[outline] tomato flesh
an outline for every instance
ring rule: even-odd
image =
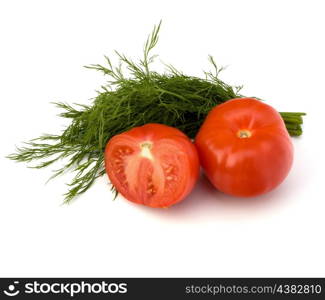
[[[190,192],[194,186],[199,174],[199,163],[197,151],[191,141],[180,131],[174,128],[160,124],[148,124],[143,126],[134,128],[128,131],[113,137],[108,143],[105,150],[105,165],[107,173],[111,182],[122,195],[127,199],[133,202],[153,207],[167,207],[176,203],[184,199]]]
[[[197,135],[195,141],[202,166],[207,177],[214,186],[221,191],[228,194],[247,197],[263,194],[275,188],[285,179],[292,165],[293,159],[293,145],[282,118],[276,110],[260,101],[252,98],[241,98],[227,101],[213,109],[208,115]]]

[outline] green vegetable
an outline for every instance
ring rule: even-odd
[[[8,156],[11,159],[22,162],[42,161],[33,168],[42,168],[50,165],[61,159],[68,161],[64,166],[54,171],[53,178],[67,171],[75,171],[75,178],[68,184],[69,189],[65,196],[65,202],[69,202],[78,195],[83,193],[91,186],[95,179],[105,173],[103,152],[107,141],[113,136],[134,127],[149,123],[161,123],[179,128],[189,136],[193,138],[211,108],[232,98],[243,97],[239,92],[241,87],[233,87],[220,80],[218,76],[222,68],[218,68],[211,55],[209,59],[213,68],[213,72],[205,72],[205,79],[186,75],[170,65],[166,65],[166,73],[160,74],[149,69],[149,65],[153,62],[155,56],[150,53],[157,43],[161,23],[153,31],[145,43],[143,59],[136,63],[122,54],[116,51],[121,63],[116,67],[112,65],[110,59],[106,56],[107,66],[97,65],[91,65],[86,68],[98,70],[108,76],[109,80],[89,106],[77,104],[73,106],[65,103],[55,103],[55,105],[64,111],[58,116],[71,119],[71,124],[59,135],[44,135],[28,142],[23,147],[17,148],[17,152]],[[281,112],[290,135],[297,136],[302,134],[301,126],[303,113]],[[129,76],[124,75],[126,66]]]

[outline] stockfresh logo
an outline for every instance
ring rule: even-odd
[[[15,281],[7,287],[8,288],[2,292],[9,297],[14,297],[21,293],[28,294],[56,294],[67,295],[72,298],[79,294],[123,294],[127,293],[127,283],[121,283],[111,282],[109,283],[104,281],[98,282],[84,282],[86,281],[68,283],[60,282],[40,282],[36,280],[24,283],[23,288],[19,289],[18,288],[19,281]]]

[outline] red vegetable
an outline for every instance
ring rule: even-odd
[[[280,114],[270,106],[251,98],[242,98],[228,101],[211,110],[199,131],[195,140],[201,163],[207,177],[216,188],[225,193],[237,196],[255,196],[268,192],[280,184],[286,177],[292,165],[293,159],[293,145]]]
[[[107,173],[112,183],[121,194],[127,199],[133,202],[153,207],[168,207],[184,199],[190,192],[196,183],[199,173],[199,164],[198,155],[194,145],[187,136],[177,129],[161,124],[148,124],[143,126],[134,128],[128,131],[113,137],[108,143],[105,150],[105,165]]]

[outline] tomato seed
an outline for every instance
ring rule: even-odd
[[[166,173],[169,174],[172,172],[173,168],[173,166],[170,166],[170,167],[166,169]]]

